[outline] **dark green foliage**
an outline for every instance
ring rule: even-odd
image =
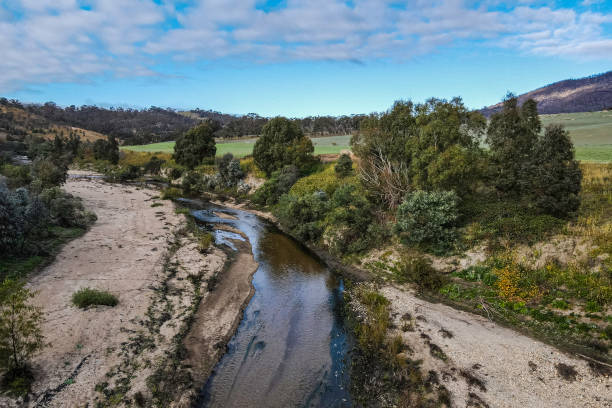
[[[454,192],[450,191],[429,192],[425,191],[417,191],[407,195],[405,199],[397,210],[397,221],[393,229],[405,242],[416,243],[426,243],[433,244],[439,248],[445,248],[451,245],[455,237],[453,226],[458,217],[458,197]]]
[[[377,228],[379,223],[373,222],[373,208],[364,191],[353,184],[344,184],[335,191],[329,202],[329,210],[324,220],[325,230],[323,237],[325,245],[335,254],[342,255],[360,252],[375,245],[382,234],[382,228]]]
[[[173,187],[169,187],[163,190],[162,189],[162,193],[161,198],[165,200],[171,200],[182,197],[183,192],[178,188]]]
[[[161,167],[165,162],[165,160],[161,159],[156,156],[154,156],[145,164],[144,169],[145,173],[151,174],[153,175],[157,175],[160,173]]]
[[[535,157],[537,161],[534,172],[533,193],[536,207],[545,213],[560,217],[565,216],[576,211],[580,204],[579,194],[581,187],[581,173],[578,162],[574,159],[574,149],[568,133],[564,128],[558,125],[550,125],[545,129],[545,133],[538,141],[535,147]]]
[[[344,177],[348,176],[352,174],[353,170],[352,166],[353,164],[352,160],[348,154],[341,154],[334,168],[336,174],[340,177]]]
[[[504,101],[502,111],[492,116],[487,131],[487,142],[491,150],[492,178],[495,186],[500,192],[511,195],[521,195],[530,192],[531,180],[533,172],[534,160],[533,149],[537,142],[541,126],[534,101],[526,102],[523,109],[519,108],[517,98],[510,93]]]
[[[305,169],[313,163],[313,155],[314,147],[311,140],[303,135],[302,131],[296,123],[283,117],[276,117],[268,122],[263,128],[261,136],[258,138],[254,146],[253,153],[254,160],[257,166],[269,176],[276,170],[280,169],[286,165],[294,165],[301,169]]]
[[[503,111],[492,116],[488,131],[487,140],[491,148],[492,178],[498,190],[508,196],[520,197],[529,201],[529,205],[544,213],[559,217],[563,217],[576,211],[580,204],[579,194],[581,181],[581,173],[574,155],[574,149],[568,132],[558,125],[548,126],[542,136],[536,101],[528,100],[519,109],[516,97],[510,94],[504,102]]]
[[[113,164],[117,164],[119,160],[119,148],[118,143],[115,137],[111,136],[106,140],[102,139],[96,140],[93,145],[93,150],[94,156],[96,160],[107,160]]]
[[[72,299],[73,304],[81,308],[86,308],[93,305],[98,305],[115,306],[119,303],[117,297],[108,292],[90,288],[83,288],[73,294]]]
[[[244,173],[240,166],[240,162],[237,158],[236,160],[231,153],[227,153],[219,160],[218,167],[222,183],[227,187],[232,187],[236,186],[239,181],[244,178]]]
[[[300,177],[300,170],[294,165],[288,165],[277,171],[273,172],[271,177],[256,191],[253,197],[253,201],[261,205],[271,205],[276,204],[281,196],[289,191],[291,188]]]
[[[406,256],[397,265],[396,279],[400,282],[412,282],[422,291],[436,292],[445,285],[448,280],[446,277],[432,267],[431,261],[423,257],[417,256],[414,257]]]
[[[306,241],[315,241],[319,239],[323,231],[323,227],[321,221],[327,212],[328,207],[328,203],[324,194],[315,193],[301,197],[285,194],[280,199],[278,207],[275,212],[281,224],[287,228],[299,239]]]
[[[206,121],[189,130],[178,138],[174,147],[174,158],[177,163],[191,169],[203,163],[204,159],[212,160],[215,156],[216,150],[214,134],[218,128],[216,124],[210,121]]]
[[[354,153],[360,158],[360,176],[368,189],[378,195],[387,204],[393,208],[397,206],[407,192],[416,189],[430,190],[445,189],[464,192],[470,190],[479,177],[482,159],[479,143],[486,122],[480,114],[468,111],[458,97],[450,101],[431,99],[423,104],[414,105],[410,102],[396,102],[391,110],[380,116],[373,115],[362,122],[362,132],[351,140]]]
[[[27,186],[32,182],[32,178],[30,174],[30,166],[22,165],[12,165],[7,163],[0,167],[0,174],[6,177],[6,182],[7,186],[11,189]]]
[[[59,226],[66,227],[74,227],[85,228],[97,219],[94,213],[86,211],[80,198],[66,192],[57,187],[43,190],[40,195],[40,199],[47,209],[52,223]]]
[[[198,190],[198,184],[200,183],[201,177],[196,171],[188,171],[184,173],[183,178],[181,182],[181,188],[186,194],[190,194]],[[176,198],[175,196],[170,198]]]
[[[32,174],[34,178],[40,181],[41,188],[49,188],[61,185],[66,182],[68,166],[61,162],[54,161],[50,158],[38,158],[33,162],[32,169]]]
[[[4,372],[2,385],[8,389],[9,393],[17,395],[24,395],[29,391],[29,387],[33,379],[28,366],[29,359],[36,353],[45,346],[44,340],[40,326],[43,316],[41,309],[30,304],[30,299],[34,297],[34,293],[25,288],[22,282],[7,279],[0,283],[0,366]]]

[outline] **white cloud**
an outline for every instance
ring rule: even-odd
[[[75,0],[8,0],[0,9],[0,62],[0,91],[14,90],[32,83],[81,80],[105,73],[123,76],[156,75],[150,67],[168,57],[182,61],[212,60],[230,57],[260,63],[288,60],[328,60],[365,61],[384,58],[406,59],[463,41],[477,40],[480,46],[510,48],[522,53],[582,59],[589,58],[611,58],[612,40],[602,27],[612,22],[612,15],[569,9],[533,5],[538,3],[528,0],[502,1],[496,0],[419,0],[400,2],[388,0],[355,0],[350,4],[342,0],[288,0],[284,6],[266,12],[258,8],[261,0],[195,0],[189,7],[180,7],[171,0],[156,2],[149,0],[89,0],[85,9],[79,7],[83,2]],[[583,6],[595,4],[597,0],[584,0]]]

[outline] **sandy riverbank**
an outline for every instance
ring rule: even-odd
[[[70,178],[64,187],[69,192],[82,198],[86,208],[96,213],[98,220],[85,235],[67,244],[51,265],[29,279],[28,287],[38,293],[34,301],[43,308],[45,318],[42,328],[46,341],[51,344],[35,357],[32,362],[36,378],[27,406],[72,407],[119,401],[119,405],[137,400],[173,399],[178,391],[193,385],[186,380],[166,393],[163,386],[165,376],[180,377],[189,368],[175,364],[181,340],[187,335],[199,303],[214,306],[216,301],[223,302],[222,313],[210,321],[198,313],[195,328],[203,326],[229,337],[239,319],[242,305],[250,295],[250,278],[255,266],[249,247],[237,255],[236,263],[226,268],[226,253],[216,247],[201,255],[194,239],[185,229],[184,215],[176,215],[173,202],[157,200],[159,192],[153,189],[107,183],[95,178]],[[71,303],[71,295],[84,286],[110,291],[120,299],[116,307],[103,306],[80,310]],[[236,308],[227,308],[227,302],[220,296],[228,280],[233,284],[240,284],[241,294],[234,300],[241,304]],[[207,288],[209,277],[218,275],[217,291],[209,292]],[[17,402],[1,397],[0,406],[16,406]],[[210,361],[217,361],[219,351],[215,351]]]
[[[410,358],[422,361],[423,372],[436,371],[439,380],[451,393],[454,406],[510,408],[536,407],[540,408],[583,407],[597,408],[612,407],[612,371],[603,366],[595,366],[587,360],[566,354],[553,347],[496,324],[484,317],[454,309],[446,305],[428,302],[419,298],[409,288],[387,285],[380,288],[380,292],[390,301],[394,326],[393,335],[399,334],[412,350]],[[575,377],[563,378],[559,372],[564,366],[573,368],[576,373]],[[436,345],[443,353],[437,353]]]

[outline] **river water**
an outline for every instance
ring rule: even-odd
[[[194,210],[193,201],[189,206],[201,226],[214,231],[217,244],[235,248],[231,241],[241,237],[219,231],[214,225],[227,224],[241,231],[248,239],[259,267],[253,277],[255,291],[237,331],[229,343],[227,352],[218,364],[201,393],[198,407],[351,407],[347,354],[348,340],[340,314],[342,298],[342,282],[304,248],[259,217],[244,211],[202,204]],[[219,212],[228,215],[233,219],[218,217]]]

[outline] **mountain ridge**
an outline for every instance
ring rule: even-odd
[[[575,112],[591,112],[612,109],[612,71],[577,79],[568,79],[549,84],[518,96],[519,104],[524,103],[527,99],[532,98],[538,102],[538,110],[540,114],[577,113]],[[480,110],[481,113],[488,117],[501,110],[503,102],[486,107]]]

